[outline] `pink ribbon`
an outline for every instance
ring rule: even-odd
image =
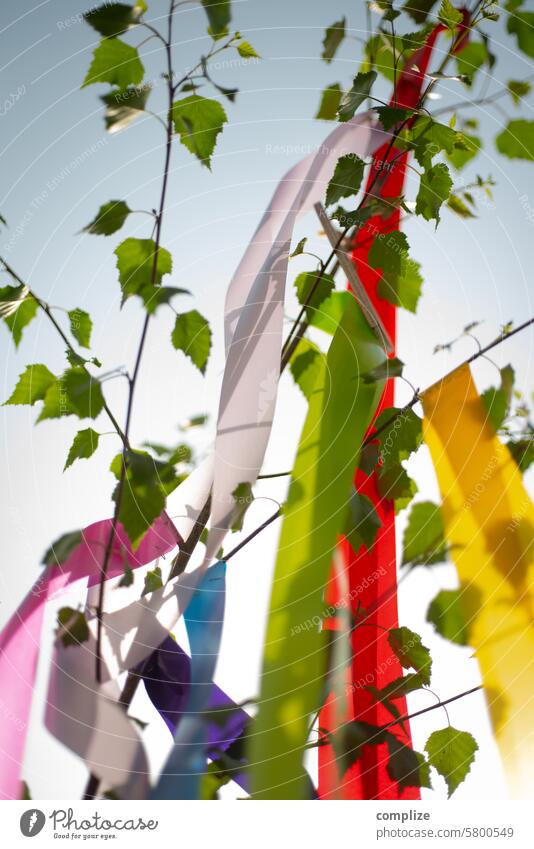
[[[103,555],[113,522],[109,519],[94,523],[82,531],[82,541],[62,565],[48,568],[36,582],[0,634],[0,799],[21,799],[21,770],[36,676],[43,619],[46,602],[64,591],[75,582],[88,579],[89,586],[98,583]],[[126,564],[133,569],[149,563],[176,547],[179,540],[178,532],[167,515],[163,513],[152,526],[134,553],[122,526],[117,526],[107,577],[112,578],[124,572]]]

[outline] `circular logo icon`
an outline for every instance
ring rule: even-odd
[[[46,821],[45,813],[38,809],[29,809],[23,813],[20,819],[20,829],[23,835],[27,837],[33,837],[40,833],[44,826]]]

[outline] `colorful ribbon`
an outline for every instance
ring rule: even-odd
[[[221,391],[215,448],[215,461],[211,531],[208,539],[207,558],[212,559],[227,531],[235,503],[232,494],[240,482],[254,483],[260,470],[271,431],[278,386],[287,264],[295,221],[324,198],[327,184],[331,178],[338,158],[349,153],[365,158],[381,145],[385,137],[370,113],[366,113],[338,126],[314,152],[297,164],[282,178],[229,286],[225,306],[225,333],[227,356]]]
[[[264,652],[259,711],[251,734],[249,755],[253,798],[301,799],[305,797],[305,775],[302,765],[304,747],[309,735],[310,718],[319,710],[325,695],[326,647],[319,628],[325,616],[324,591],[333,550],[345,519],[354,468],[357,464],[360,446],[382,392],[383,383],[367,383],[360,377],[384,360],[382,348],[354,300],[350,300],[330,346],[326,360],[309,400],[309,406],[294,465],[288,500],[284,507],[284,517],[274,575]]]
[[[224,615],[226,562],[220,560],[205,573],[188,606],[184,616],[191,652],[190,683],[185,709],[175,735],[173,748],[152,794],[153,799],[199,799],[201,778],[205,771],[206,755],[209,740],[206,721],[202,714],[208,709],[221,638]]]
[[[0,678],[2,690],[3,713],[9,718],[0,724],[0,795],[7,799],[19,799],[21,792],[20,774],[35,683],[45,605],[47,601],[55,597],[75,582],[89,579],[90,583],[97,583],[104,550],[111,528],[111,519],[92,524],[82,532],[82,542],[71,554],[64,564],[47,569],[34,585],[0,634]],[[118,526],[109,564],[108,576],[123,575],[125,564],[135,569],[153,560],[176,546],[178,537],[176,529],[164,513],[153,525],[134,553],[122,526]]]
[[[358,719],[378,726],[391,720],[388,711],[365,688],[369,685],[380,688],[402,675],[402,669],[387,640],[387,630],[398,626],[395,529],[394,502],[379,497],[377,473],[366,475],[358,469],[355,479],[356,490],[371,500],[382,524],[370,551],[362,547],[357,553],[345,539],[340,544],[347,571],[353,612],[360,609],[368,627],[354,630],[352,671],[346,682],[351,698],[344,720]],[[362,757],[341,777],[330,745],[319,749],[319,793],[321,798],[362,799],[418,799],[420,791],[413,787],[401,788],[387,773],[387,746],[364,746]],[[361,281],[393,342],[396,336],[396,306],[377,295],[381,274],[368,263],[368,253],[376,237],[400,229],[400,212],[397,207],[389,217],[374,216],[357,232],[353,252],[353,261]],[[366,188],[371,197],[396,198],[403,194],[408,156],[387,142],[374,153]],[[408,109],[414,109],[419,102],[426,73],[437,37],[444,27],[440,25],[434,28],[423,47],[415,52],[400,76],[390,105]],[[331,697],[320,718],[321,727],[333,732],[340,721],[339,711]],[[394,404],[394,382],[391,378],[387,383],[376,413]],[[343,595],[333,575],[329,589],[328,602],[334,605]],[[406,713],[405,699],[397,699],[396,703],[401,713]],[[399,731],[406,743],[411,744],[408,722],[405,735]],[[337,627],[334,621],[328,627]]]
[[[523,485],[521,473],[506,447],[497,438],[475,386],[468,366],[463,366],[425,392],[422,397],[424,412],[424,437],[431,454],[443,499],[442,510],[446,537],[460,580],[460,598],[471,643],[479,664],[491,719],[512,796],[531,800],[534,793],[533,757],[534,702],[532,698],[532,683],[534,671],[534,507]]]

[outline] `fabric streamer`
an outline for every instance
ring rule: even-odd
[[[296,165],[282,178],[230,284],[225,302],[225,336],[227,355],[221,391],[216,440],[211,529],[207,547],[207,560],[213,559],[228,529],[235,502],[232,493],[241,482],[254,483],[261,467],[272,427],[279,378],[286,276],[291,239],[296,220],[324,198],[327,184],[331,178],[338,158],[351,152],[364,159],[380,146],[386,137],[369,111],[348,122],[338,125],[318,149]]]
[[[87,762],[88,769],[100,778],[106,788],[111,788],[124,798],[146,798],[148,791],[148,776],[141,739],[118,702],[119,691],[117,679],[122,672],[135,667],[152,653],[167,637],[186,607],[206,568],[201,565],[168,582],[171,564],[151,560],[148,566],[134,570],[132,584],[128,587],[119,586],[125,563],[115,578],[107,581],[104,601],[101,686],[96,684],[94,658],[96,653],[97,619],[94,613],[97,604],[98,586],[89,591],[86,604],[89,639],[77,649],[57,643],[54,647],[48,691],[45,721],[48,730],[61,742]],[[168,500],[168,506],[179,529],[174,532],[184,538],[188,536],[209,494],[212,476],[212,460],[208,457],[174,492]],[[156,565],[161,568],[164,587],[142,597],[145,574]]]
[[[0,677],[4,715],[11,719],[0,724],[0,795],[6,799],[21,799],[21,770],[36,676],[45,604],[75,583],[89,580],[93,583],[97,582],[102,557],[111,528],[111,519],[92,524],[82,532],[82,541],[63,564],[49,567],[36,582],[0,634]],[[122,527],[118,526],[109,564],[109,576],[123,575],[125,564],[134,570],[176,546],[178,535],[172,523],[164,513],[154,524],[142,541],[137,551],[133,552]]]
[[[303,799],[306,791],[302,762],[311,716],[319,710],[325,695],[326,650],[319,628],[324,616],[324,591],[333,549],[345,519],[354,468],[358,461],[359,448],[382,393],[383,382],[365,382],[361,377],[384,360],[380,344],[364,318],[355,300],[350,300],[334,336],[309,401],[308,412],[299,444],[283,521],[273,583],[264,649],[259,712],[252,729],[249,751],[253,798]]]
[[[206,572],[198,586],[184,615],[191,652],[190,685],[185,710],[177,729],[173,748],[152,794],[153,799],[198,799],[200,794],[200,783],[206,767],[206,752],[209,741],[206,722],[203,716],[209,705],[213,679],[221,640],[224,615],[226,562],[220,560]]]
[[[143,679],[148,696],[162,717],[173,737],[186,709],[191,680],[191,660],[189,655],[169,636],[162,645],[140,666],[139,673]],[[221,752],[226,752],[243,734],[251,719],[248,713],[237,705],[214,682],[210,689],[207,709],[217,719],[209,717],[205,720],[207,725],[207,756],[212,759],[219,757]],[[243,768],[233,773],[232,777],[247,793],[249,789],[248,775],[243,764]]]
[[[358,719],[377,726],[392,719],[385,707],[365,688],[370,685],[379,689],[402,675],[402,668],[387,640],[387,630],[398,626],[395,528],[394,502],[380,497],[376,472],[368,476],[358,469],[355,479],[356,490],[371,500],[382,524],[370,551],[363,546],[355,552],[347,540],[341,542],[340,547],[346,566],[352,610],[365,617],[366,626],[353,631],[352,671],[346,682],[351,699],[342,720]],[[386,744],[363,747],[363,755],[341,778],[331,746],[322,746],[319,750],[319,796],[325,799],[416,799],[420,796],[418,788],[408,786],[402,790],[387,772],[388,753]],[[392,341],[396,338],[396,306],[377,295],[381,273],[369,265],[368,254],[374,240],[400,228],[400,211],[397,207],[388,217],[374,216],[357,232],[352,258],[359,277]],[[388,141],[374,153],[366,188],[371,197],[397,198],[403,194],[408,157]],[[399,79],[390,105],[408,109],[417,107],[436,39],[444,26],[434,27],[423,47],[415,52]],[[320,717],[320,727],[333,732],[340,722],[339,708],[331,695]],[[387,383],[376,414],[394,404],[394,380],[390,379]],[[345,596],[333,574],[328,593],[328,602],[334,606]],[[409,724],[405,722],[406,732],[398,731],[404,743],[411,745]],[[404,698],[395,700],[401,714],[406,714],[406,703]],[[326,626],[334,629],[338,627],[334,618]],[[382,167],[383,175],[376,179]]]
[[[443,500],[442,509],[446,537],[460,580],[460,602],[465,618],[469,644],[473,646],[479,665],[491,719],[512,797],[531,800],[534,794],[533,743],[534,709],[532,682],[534,667],[534,506],[523,485],[521,472],[507,449],[496,436],[467,366],[463,366],[425,392],[422,397],[424,412],[424,438],[430,450]]]

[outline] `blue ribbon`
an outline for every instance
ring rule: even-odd
[[[206,753],[208,746],[208,728],[204,712],[208,709],[213,679],[220,645],[224,615],[226,562],[219,561],[205,573],[188,606],[184,616],[191,651],[190,684],[184,712],[176,730],[174,745],[152,795],[152,799],[200,799],[200,782],[206,768]]]

